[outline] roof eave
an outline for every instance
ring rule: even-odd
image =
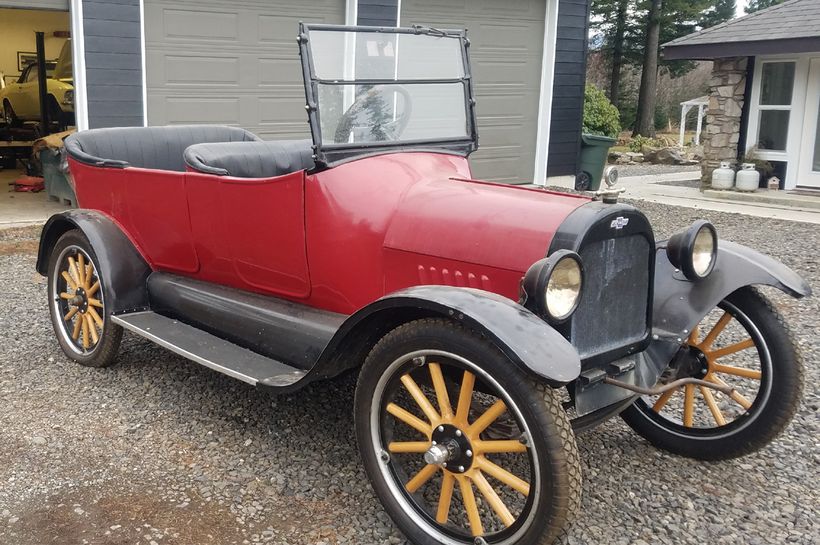
[[[779,40],[763,40],[736,42],[706,43],[697,43],[693,44],[681,43],[677,44],[669,43],[663,47],[663,59],[668,60],[709,60],[717,58],[748,56],[791,54],[813,52],[820,52],[820,36]]]

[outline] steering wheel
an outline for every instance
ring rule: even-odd
[[[366,141],[396,141],[408,125],[412,112],[412,106],[410,94],[404,87],[392,84],[388,90],[385,85],[381,84],[372,87],[359,95],[351,106],[340,117],[334,137],[334,143],[347,143],[351,134],[356,126],[370,127],[370,134]],[[393,120],[393,100],[385,100],[394,92],[398,93],[403,98],[403,108],[397,117]],[[355,122],[364,116],[360,123]]]

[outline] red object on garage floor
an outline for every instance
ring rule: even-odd
[[[44,180],[42,177],[22,176],[9,184],[13,186],[13,191],[20,192],[39,192],[44,190]]]

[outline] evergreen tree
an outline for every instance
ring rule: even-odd
[[[698,25],[702,28],[709,28],[734,18],[736,11],[736,0],[717,0],[711,8],[703,13]]]
[[[754,13],[763,9],[783,3],[784,0],[750,0],[749,4],[746,6],[745,11],[748,14]]]

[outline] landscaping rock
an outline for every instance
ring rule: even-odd
[[[648,152],[644,152],[645,161],[655,164],[674,165],[679,165],[684,164],[687,160],[680,149],[676,147],[667,147],[654,150]]]

